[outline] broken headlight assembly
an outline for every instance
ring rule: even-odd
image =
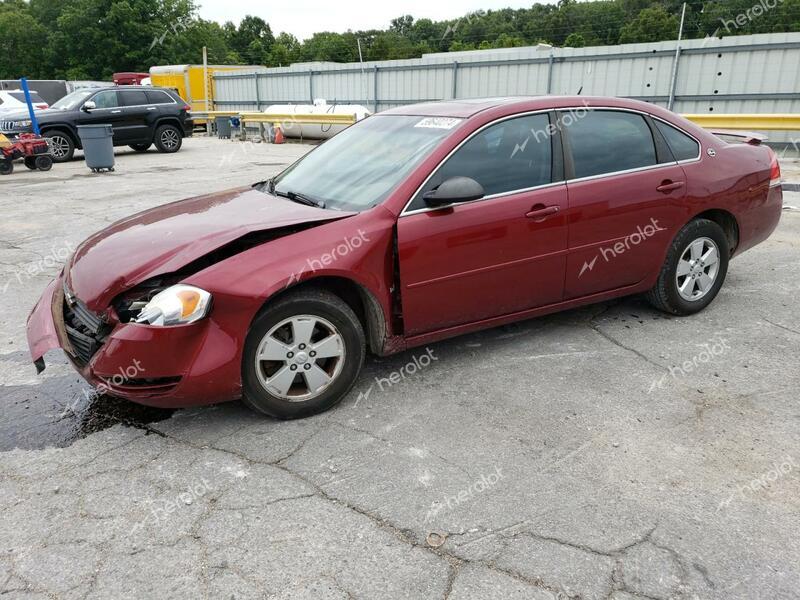
[[[132,321],[136,323],[158,326],[167,326],[189,324],[204,318],[209,312],[211,305],[211,293],[191,285],[178,284],[167,288],[152,297]]]

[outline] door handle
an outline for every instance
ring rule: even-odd
[[[684,184],[684,182],[680,181],[673,182],[669,180],[664,180],[661,185],[656,188],[657,191],[664,193],[668,193],[681,188]]]
[[[545,219],[549,216],[553,215],[559,212],[559,206],[550,206],[538,208],[536,207],[525,215],[528,219],[529,218],[533,219],[537,221],[541,221]]]
[[[150,111],[157,110],[157,108],[155,107],[148,107],[147,110]]]
[[[111,110],[110,112],[113,114],[117,114],[122,112],[122,110]]]

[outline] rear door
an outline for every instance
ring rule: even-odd
[[[560,142],[552,133],[549,113],[538,113],[501,120],[479,130],[455,151],[429,178],[397,221],[402,303],[406,335],[414,335],[512,313],[560,301],[562,297],[567,245],[566,198]],[[425,205],[421,195],[453,176],[469,176],[483,185],[487,195],[479,200],[433,210]]]
[[[638,112],[607,109],[584,109],[560,112],[567,158],[569,206],[569,255],[566,268],[565,299],[577,298],[637,284],[660,267],[664,252],[673,237],[675,227],[685,212],[681,205],[687,189],[684,171],[673,157],[650,117]]]
[[[126,143],[143,143],[152,142],[153,132],[148,122],[148,118],[153,114],[157,113],[156,105],[149,105],[145,90],[125,89],[118,91],[122,106],[124,119],[120,129],[120,139]]]

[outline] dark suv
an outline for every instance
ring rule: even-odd
[[[127,145],[139,152],[145,152],[153,143],[160,152],[173,153],[180,149],[183,137],[192,135],[193,123],[189,114],[190,106],[172,90],[154,87],[132,86],[115,86],[78,90],[60,99],[48,109],[37,111],[36,116],[43,136],[50,139],[51,151],[55,162],[65,162],[71,159],[76,148],[82,148],[76,127],[83,125],[110,124],[113,128],[113,142],[115,146]],[[0,132],[12,135],[32,131],[32,126],[27,110],[2,116],[0,123]]]

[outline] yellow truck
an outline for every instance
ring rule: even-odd
[[[266,67],[260,66],[230,65],[210,65],[206,66],[208,81],[204,82],[204,65],[188,64],[186,65],[178,65],[156,66],[150,68],[149,72],[152,85],[162,87],[174,89],[191,107],[191,111],[199,111],[214,110],[214,87],[213,74],[219,72],[232,72],[243,71],[249,73],[257,73],[266,71]],[[195,124],[206,124],[206,119],[194,119]]]

